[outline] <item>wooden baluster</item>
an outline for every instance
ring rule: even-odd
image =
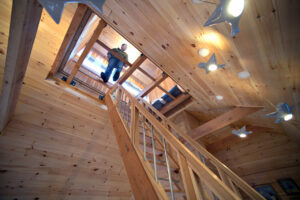
[[[139,147],[140,143],[139,126],[139,113],[133,102],[131,102],[131,119],[130,130],[133,144],[137,147]]]
[[[216,166],[214,167],[216,167],[218,172],[220,176],[220,179],[229,187],[230,187],[229,182],[227,178],[227,177],[221,169],[220,171],[220,168]]]
[[[236,195],[237,194],[242,200],[242,197],[238,189],[234,184],[230,178],[228,176],[228,179],[230,186]]]
[[[180,169],[180,171],[182,178],[186,194],[188,199],[196,199],[196,195],[195,188],[193,184],[192,179],[188,165],[187,161],[183,155],[179,152],[177,153],[178,157]]]
[[[199,179],[197,180],[196,174],[193,171],[190,167],[188,167],[190,175],[191,175],[192,183],[195,191],[196,197],[196,199],[201,200],[205,200],[204,196],[204,192],[203,188]]]

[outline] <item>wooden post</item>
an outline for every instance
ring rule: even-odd
[[[70,24],[63,41],[57,54],[54,62],[51,68],[50,75],[54,75],[62,64],[64,65],[62,61],[65,60],[64,58],[67,57],[66,59],[68,59],[72,51],[86,24],[88,20],[92,13],[92,11],[86,6],[82,4],[79,4]]]
[[[191,168],[189,166],[189,170],[191,177],[193,185],[196,195],[197,198],[195,199],[204,200],[205,200],[203,187],[202,186],[200,180],[197,180],[197,178],[195,174]]]
[[[82,53],[73,69],[67,80],[67,83],[71,83],[71,82],[76,74],[78,70],[81,66],[84,60],[88,54],[94,44],[98,39],[98,38],[102,31],[105,27],[107,23],[103,20],[101,18],[101,20],[98,25],[91,38],[86,45],[83,52]]]
[[[163,73],[163,74],[159,76],[156,80],[149,85],[143,89],[144,90],[139,93],[141,94],[138,94],[136,98],[143,97],[150,93],[150,92],[162,82],[168,77],[167,75]]]
[[[132,103],[131,101],[131,119],[130,134],[132,138],[132,141],[135,146],[139,147],[140,140],[139,133],[139,115],[138,111],[135,106],[133,101]]]
[[[33,44],[35,38],[41,15],[42,9],[41,5],[39,4],[37,0],[13,0],[10,29],[9,36],[5,66],[4,70],[3,81],[0,100],[0,131],[2,131],[13,115],[18,99],[29,60]]]
[[[118,81],[118,85],[119,83],[120,85],[125,82],[134,71],[144,62],[147,57],[146,56],[142,54],[138,59],[137,57],[137,59],[127,71],[122,75]]]
[[[188,200],[191,200],[196,199],[196,195],[191,176],[188,165],[187,161],[183,155],[179,152],[178,153],[178,158],[180,167],[180,171],[182,178],[185,190],[187,197]]]

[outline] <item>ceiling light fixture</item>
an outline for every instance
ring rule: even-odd
[[[90,8],[94,9],[97,13],[102,14],[103,12],[102,7],[106,0],[39,0],[40,4],[45,8],[54,21],[58,24],[59,24],[64,8],[67,3],[80,3],[88,5]]]
[[[250,73],[247,71],[242,71],[238,73],[238,77],[242,79],[246,79],[250,77]]]
[[[236,34],[240,32],[240,30],[238,24],[243,13],[245,4],[244,0],[220,0],[220,2],[215,10],[207,21],[204,25],[205,26],[209,26],[217,24],[222,22],[226,22],[231,25],[232,28],[231,32],[231,36],[235,36]]]
[[[209,49],[203,48],[202,48],[198,50],[198,54],[202,57],[204,57],[208,56],[210,52]]]
[[[223,96],[219,95],[217,95],[216,98],[218,100],[223,100]]]
[[[272,113],[267,114],[266,117],[276,118],[275,123],[279,123],[283,121],[288,121],[292,119],[293,118],[293,114],[292,112],[293,106],[290,106],[286,103],[279,103],[277,106],[277,111],[276,111]]]
[[[232,0],[230,1],[229,2],[227,8],[227,12],[234,17],[238,17],[243,12],[244,8],[244,0]]]
[[[209,72],[210,71],[214,71],[218,68],[216,64],[210,64],[208,67]]]
[[[291,120],[293,118],[293,114],[287,114],[284,116],[284,120],[287,121]]]
[[[221,65],[217,64],[215,54],[214,52],[211,57],[207,63],[202,63],[198,64],[199,67],[205,69],[207,74],[211,71],[214,71],[219,68],[224,68],[225,66],[225,64]]]
[[[242,138],[248,137],[246,136],[253,133],[252,131],[248,131],[246,130],[246,126],[244,126],[240,129],[236,130],[232,130],[232,133]]]

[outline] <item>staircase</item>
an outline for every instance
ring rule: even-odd
[[[198,199],[202,200],[233,199],[244,199],[263,200],[264,198],[251,187],[217,159],[198,143],[191,138],[152,106],[140,98],[136,99],[120,85],[115,85],[109,92],[105,98],[108,105],[109,113],[114,108],[118,116],[133,148],[149,180],[153,187],[158,199]],[[135,176],[135,174],[131,174],[130,176]],[[134,179],[138,177],[130,177]]]

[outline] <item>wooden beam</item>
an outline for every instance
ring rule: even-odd
[[[192,104],[196,102],[192,99],[194,98],[190,98],[186,100],[181,103],[174,108],[165,113],[165,115],[168,119],[172,119],[170,118],[174,117],[185,110],[189,107],[189,106],[194,105]]]
[[[121,85],[123,83],[129,78],[129,75],[130,77],[132,73],[144,62],[147,57],[145,55],[141,54],[142,55],[138,58],[136,60],[128,70],[126,70],[126,71],[120,78],[117,83]]]
[[[54,62],[51,68],[51,69],[50,73],[53,75],[58,71],[59,67],[63,64],[63,66],[66,64],[61,61],[69,59],[69,57],[72,51],[86,24],[88,20],[92,13],[92,11],[86,6],[82,4],[79,4],[73,17],[69,27],[67,31],[63,41],[57,54]]]
[[[105,101],[107,105],[110,114],[110,118],[112,122],[114,131],[119,148],[125,167],[131,187],[132,191],[134,195],[135,199],[147,199],[152,200],[159,199],[158,195],[157,195],[155,190],[149,179],[134,147],[132,144],[124,126],[120,118],[115,105],[113,103],[110,97],[105,97]]]
[[[192,177],[193,174],[190,173],[190,169],[189,169],[187,161],[185,157],[179,152],[178,153],[178,159],[180,167],[180,173],[182,177],[183,183],[185,190],[186,196],[187,194],[187,199],[190,200],[197,199],[196,196],[196,192],[193,184]]]
[[[13,1],[12,10],[10,28],[6,59],[5,64],[2,87],[0,101],[0,131],[2,131],[13,115],[18,99],[29,60],[33,44],[36,34],[42,12],[42,8],[37,0],[25,0],[19,1],[15,0]]]
[[[188,94],[182,94],[180,95],[174,100],[168,103],[163,107],[159,110],[160,112],[164,114],[171,110],[177,106],[182,103],[186,100],[192,97]]]
[[[150,75],[150,74],[140,67],[138,67],[139,72],[140,71],[153,81],[155,81],[155,78]],[[175,97],[171,94],[165,89],[159,85],[157,87],[160,89],[169,96],[173,99],[177,98]]]
[[[159,76],[156,80],[146,87],[144,89],[141,93],[137,95],[137,98],[146,96],[148,94],[156,87],[168,77],[165,73],[161,73],[163,74]]]
[[[106,26],[106,22],[103,20],[102,19],[99,23],[92,36],[86,45],[83,52],[82,53],[73,69],[67,80],[67,83],[71,83],[71,82],[76,74],[78,70],[94,44],[97,40],[102,31],[105,27]]]
[[[122,62],[130,67],[133,65],[130,63],[122,57],[117,53],[113,51],[105,44],[101,41],[99,40],[97,40],[96,43],[103,47],[105,49],[113,55],[113,56],[122,61]]]
[[[213,154],[214,154],[224,149],[226,149],[230,146],[237,143],[241,142],[241,138],[237,136],[232,134],[231,131],[232,130],[227,130],[231,133],[229,135],[223,138],[212,143],[206,145],[207,151],[208,151]],[[275,131],[272,128],[256,126],[246,125],[248,131],[253,131],[253,134],[249,134],[247,137],[248,139],[254,137],[255,137],[256,133],[260,133],[269,132]],[[227,129],[235,129],[233,128],[235,127],[231,127]]]
[[[192,130],[189,134],[192,138],[196,140],[222,128],[232,123],[237,121],[246,116],[259,110],[263,108],[264,107],[258,106],[256,107],[237,107],[219,116]]]

